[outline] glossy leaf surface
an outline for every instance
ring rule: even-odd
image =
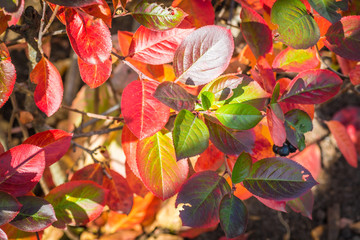
[[[240,199],[233,195],[234,196],[225,195],[220,203],[219,212],[220,222],[221,226],[224,231],[227,238],[234,238],[244,233],[246,229],[248,218],[248,214],[247,209],[243,202]]]
[[[194,156],[201,153],[207,149],[209,141],[209,132],[204,122],[196,117],[194,114],[189,111],[184,109],[180,111],[175,120],[173,134],[173,140],[177,159],[181,159],[189,157]]]
[[[0,225],[3,225],[9,222],[15,218],[22,206],[17,199],[8,193],[6,192],[0,191]]]
[[[22,204],[22,208],[20,209],[20,213],[12,220],[10,224],[14,226],[23,231],[30,232],[35,232],[43,230],[48,227],[57,220],[55,216],[54,210],[51,204],[42,198],[38,197],[30,196],[24,196],[16,198]]]
[[[41,111],[45,113],[48,117],[54,114],[59,108],[61,104],[63,96],[63,85],[62,81],[61,76],[56,67],[46,58],[42,57],[30,74],[30,78],[33,83],[37,84],[34,94],[34,99],[37,106]]]
[[[188,19],[191,23],[193,25],[197,28],[207,25],[211,25],[214,24],[215,16],[214,10],[211,1],[205,0],[206,1],[190,0],[174,0],[172,4],[173,7],[178,7],[185,11],[185,12],[189,14],[186,19]]]
[[[250,155],[247,153],[244,153],[240,154],[235,163],[233,168],[231,177],[232,183],[236,184],[242,182],[248,175],[249,174],[252,163],[252,159]]]
[[[310,172],[299,164],[289,159],[280,157],[268,158],[255,162],[252,166],[250,174],[243,182],[245,188],[255,195],[267,199],[278,200],[276,201],[294,199],[306,192],[312,187],[317,184]]]
[[[332,23],[335,23],[340,20],[342,16],[341,15],[338,11],[340,9],[344,11],[347,10],[348,6],[348,0],[310,0],[308,1],[312,8],[318,12],[321,16],[325,18]]]
[[[146,1],[141,1],[136,5],[132,14],[135,20],[147,28],[151,30],[158,31],[162,31],[171,29],[177,27],[187,15],[183,10],[179,8],[167,7],[158,3],[149,3]]]
[[[6,46],[3,42],[0,45],[0,108],[6,103],[13,90],[14,85],[16,80],[16,74],[15,67],[12,63],[11,60],[10,55]]]
[[[320,64],[319,60],[316,55],[316,51],[314,48],[304,49],[293,49],[289,47],[279,53],[275,58],[271,66],[277,71],[294,72],[299,72],[316,68]]]
[[[296,49],[305,49],[311,47],[316,44],[320,37],[320,33],[319,28],[316,23],[314,19],[309,15],[305,6],[300,0],[277,0],[273,6],[271,10],[271,20],[273,23],[278,25],[279,40],[283,42],[283,43]]]
[[[286,91],[281,98],[281,102],[282,101],[290,103],[309,104],[318,104],[326,101],[336,95],[340,88],[342,81],[336,74],[328,70],[318,69],[320,70],[310,70],[304,71],[298,74],[291,82],[288,87]]]
[[[169,118],[170,112],[169,107],[165,105],[155,98],[153,95],[159,83],[154,81],[133,81],[123,90],[121,105],[121,109],[125,122],[131,131],[135,136],[141,140],[154,134],[164,127]]]
[[[99,185],[92,181],[70,181],[72,182],[65,183],[51,190],[45,198],[54,208],[56,215],[57,221],[53,223],[53,226],[60,228],[65,228],[66,225],[75,226],[83,225],[97,218],[102,213],[106,200],[107,191]]]
[[[211,25],[213,26],[206,26],[199,29],[188,35],[176,50],[174,58],[174,65],[175,73],[178,79],[176,80],[188,85],[199,85],[206,84],[220,75],[226,69],[230,62],[231,57],[234,50],[234,44],[232,34],[226,29],[219,26]]]
[[[45,0],[47,1],[54,4],[66,7],[70,7],[75,8],[84,7],[95,4],[102,4],[102,1],[100,0],[79,0],[75,1],[71,0]]]
[[[164,104],[177,111],[179,111],[183,109],[186,109],[190,111],[193,111],[195,107],[195,97],[187,92],[184,88],[177,84],[172,82],[166,81],[159,85],[153,95],[153,96]]]
[[[216,172],[210,171],[206,171],[193,174],[186,183],[182,185],[177,197],[175,206],[178,207],[181,203],[182,209],[180,212],[180,217],[184,226],[196,227],[200,227],[204,228],[216,225],[219,221],[219,204],[224,195],[228,194],[231,190],[230,186],[223,177],[219,176]]]
[[[101,63],[94,64],[90,64],[84,61],[80,58],[78,58],[78,63],[79,67],[80,75],[82,79],[90,88],[94,88],[98,87],[104,83],[110,77],[112,69],[112,62],[111,58],[108,59]]]
[[[141,179],[145,185],[150,191],[163,200],[169,198],[179,191],[179,189],[186,179],[188,171],[188,164],[186,159],[178,161],[176,159],[175,150],[170,137],[160,132],[158,132],[152,136],[139,141],[137,148],[137,161],[139,174]]]

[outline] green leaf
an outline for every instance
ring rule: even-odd
[[[225,233],[227,238],[234,238],[244,233],[246,229],[246,227],[248,220],[248,212],[246,207],[240,199],[233,195],[225,195],[221,201],[219,213],[221,226]]]
[[[187,15],[184,11],[179,8],[175,7],[165,7],[164,5],[157,3],[149,3],[146,1],[141,1],[134,9],[132,15],[136,21],[143,25],[147,28],[156,31],[162,31],[171,29],[177,27]]]
[[[317,24],[313,18],[309,15],[305,6],[300,0],[277,0],[274,4],[271,10],[271,20],[273,23],[278,25],[279,40],[295,49],[305,49],[310,47],[316,44],[320,37],[320,33],[319,28]]]
[[[209,144],[209,132],[207,127],[204,122],[199,119],[193,114],[189,111],[184,109],[180,111],[175,120],[173,134],[173,140],[177,159],[181,159],[197,155],[205,151]]]
[[[231,177],[232,177],[232,183],[235,184],[242,182],[248,175],[249,174],[252,163],[252,159],[249,153],[243,153],[241,154],[240,154],[236,161],[234,166],[233,169]]]
[[[240,130],[247,130],[252,128],[256,126],[260,122],[263,117],[261,114],[261,112],[254,107],[250,105],[241,103],[231,104],[225,105],[219,108],[216,112],[216,116],[221,123],[230,128]]]
[[[271,100],[270,104],[277,103],[279,97],[280,91],[280,86],[279,81],[275,86],[273,92],[271,99]]]
[[[200,94],[201,103],[204,109],[204,110],[208,110],[210,107],[211,109],[211,107],[215,100],[215,96],[214,93],[207,91],[205,91]]]
[[[334,23],[340,20],[342,16],[337,11],[340,9],[344,11],[348,10],[348,0],[308,0],[308,1],[312,8],[317,11],[320,15],[328,20],[332,23]]]
[[[309,117],[307,113],[299,109],[293,109],[285,114],[285,126],[287,139],[290,143],[301,151],[306,147],[305,142],[305,138],[304,133],[305,133],[312,130],[312,121],[310,117]]]
[[[200,227],[204,228],[214,226],[219,223],[219,205],[224,195],[228,194],[232,190],[224,178],[220,176],[214,171],[202,171],[191,176],[186,183],[183,184],[178,194],[175,205],[177,207],[181,204],[183,205],[180,211],[180,217],[184,226],[196,227]]]

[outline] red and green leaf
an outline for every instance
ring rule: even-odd
[[[92,64],[90,64],[84,61],[79,57],[78,60],[78,64],[81,78],[90,88],[94,88],[98,87],[104,83],[110,77],[112,69],[112,62],[111,58],[110,58],[102,63]]]
[[[10,55],[6,46],[4,43],[0,43],[0,108],[6,103],[13,90],[15,84],[16,78],[16,74],[15,67],[12,63],[11,60]]]
[[[336,23],[338,21],[342,18],[341,14],[337,12],[340,10],[340,9],[344,11],[348,9],[348,0],[308,0],[308,1],[312,8],[322,16],[332,23]]]
[[[299,72],[316,68],[319,66],[320,62],[316,55],[316,51],[314,48],[304,49],[293,49],[289,47],[279,53],[275,58],[272,64],[272,68],[277,71],[292,72]]]
[[[9,222],[14,219],[19,212],[22,206],[22,204],[14,197],[10,194],[6,192],[2,191],[0,191],[0,226],[5,224]]]

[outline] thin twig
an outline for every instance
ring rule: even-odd
[[[96,135],[101,135],[109,133],[114,131],[118,131],[124,128],[122,127],[124,126],[120,126],[118,127],[112,128],[108,128],[96,131],[92,131],[84,133],[75,133],[72,138],[73,139],[85,137],[90,137]]]
[[[42,32],[42,35],[46,34],[46,33],[50,27],[55,18],[58,11],[60,7],[61,6],[57,5],[56,6],[49,20],[49,21],[46,26]]]
[[[317,54],[319,58],[319,59],[321,62],[323,64],[330,70],[338,75],[343,78],[349,79],[349,77],[335,70],[330,66],[323,60],[321,55],[320,54],[319,47],[318,49],[317,43],[315,46]]]
[[[37,240],[40,240],[40,237],[38,232],[36,232],[36,234]]]
[[[41,54],[42,55],[43,55],[42,44],[43,31],[45,22],[45,17],[46,7],[47,5],[45,1],[43,0],[43,9],[41,21],[40,26],[38,37],[38,48]]]
[[[92,113],[85,112],[77,109],[72,108],[68,106],[62,105],[61,107],[67,110],[81,114],[92,118],[103,120],[124,121],[123,120],[123,118],[119,117],[117,117],[105,115],[100,114]]]
[[[289,224],[284,220],[281,212],[278,212],[278,217],[280,221],[285,228],[286,229],[286,233],[284,237],[282,238],[285,240],[289,240],[291,236],[291,230]]]
[[[101,148],[101,146],[98,147],[92,150],[89,149],[79,144],[74,141],[71,141],[72,145],[74,145],[74,146],[79,148],[83,150],[89,154],[95,163],[100,163],[100,161],[95,158],[94,155],[94,154],[97,150]]]

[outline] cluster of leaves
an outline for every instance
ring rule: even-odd
[[[27,193],[39,182],[45,168],[60,159],[70,147],[72,134],[59,130],[50,130],[36,134],[0,155],[0,225],[8,223],[24,231],[37,232],[51,225],[61,228],[86,224],[99,216],[106,204],[111,210],[129,214],[133,205],[133,193],[144,196],[144,190],[135,190],[130,186],[129,177],[140,180],[152,194],[164,200],[177,194],[176,205],[181,208],[180,217],[185,226],[206,228],[220,223],[228,239],[244,234],[247,221],[247,209],[236,190],[244,189],[268,205],[282,211],[286,203],[295,210],[311,217],[311,189],[316,183],[312,169],[289,158],[277,157],[271,152],[272,145],[283,146],[286,141],[301,151],[306,148],[304,133],[311,131],[315,104],[322,103],[337,95],[344,81],[333,71],[321,69],[317,48],[325,46],[335,54],[346,59],[360,61],[360,16],[341,16],[348,7],[348,0],[306,1],[294,0],[260,1],[263,8],[255,9],[244,0],[237,1],[242,4],[240,30],[247,44],[248,55],[255,60],[249,76],[238,72],[226,72],[234,55],[234,41],[231,32],[226,28],[214,25],[214,11],[210,1],[175,0],[171,7],[140,0],[126,12],[127,1],[113,0],[113,6],[133,16],[141,25],[134,33],[118,32],[120,52],[113,54],[139,74],[139,79],[128,84],[122,93],[121,112],[124,122],[122,142],[128,168],[127,179],[101,163],[92,164],[76,172],[70,181],[53,189],[42,199]],[[64,26],[73,50],[77,55],[81,77],[88,86],[95,88],[106,82],[112,71],[112,42],[109,29],[113,15],[105,0],[46,0]],[[30,75],[31,82],[35,83],[34,100],[39,109],[49,117],[57,112],[62,102],[63,88],[61,76],[54,65],[43,54]],[[0,107],[6,102],[11,94],[17,77],[6,46],[3,42],[0,46],[0,78],[1,82]],[[341,122],[333,119],[327,123],[345,157],[353,167],[357,167],[357,156],[355,147]],[[24,0],[19,0],[17,4],[10,0],[1,1],[0,26],[15,24],[24,7]],[[353,85],[359,84],[359,66],[349,75]],[[189,158],[196,159],[195,173],[190,176]],[[293,78],[276,78],[276,74],[290,73],[298,74]],[[227,174],[220,175],[215,171],[225,163]],[[6,234],[0,230],[0,239],[6,239]],[[282,42],[281,46],[275,46],[274,41]],[[270,134],[262,132],[264,126]]]

